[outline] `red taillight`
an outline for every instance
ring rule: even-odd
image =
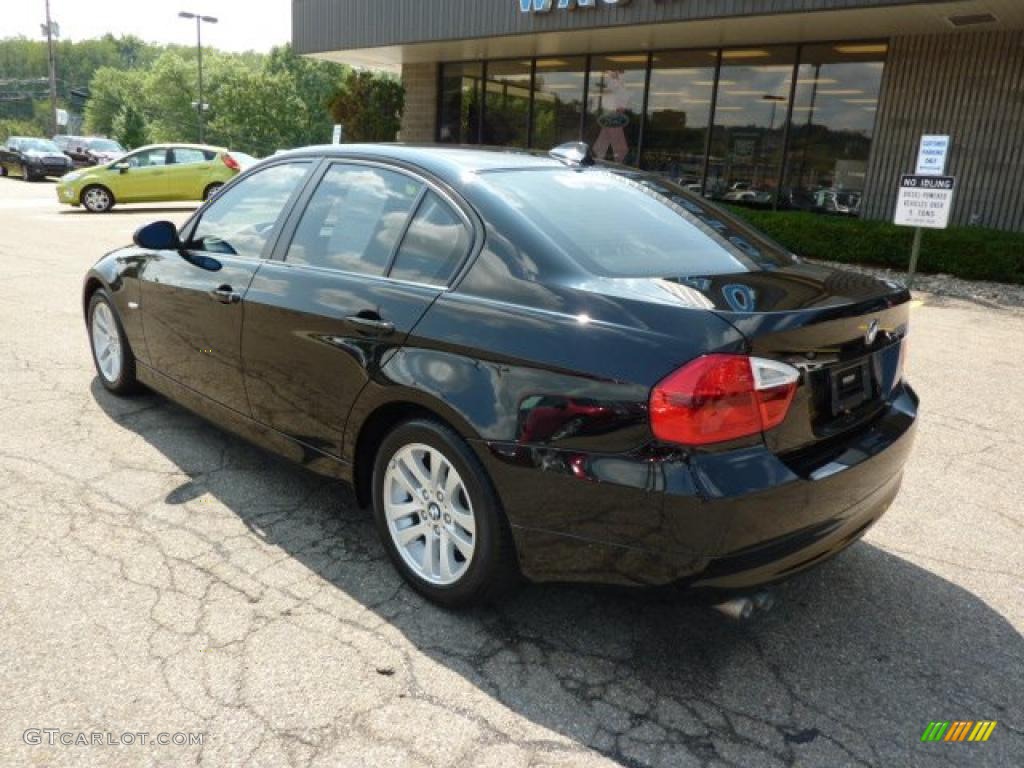
[[[226,153],[221,155],[221,158],[225,166],[231,170],[236,172],[240,171],[240,166],[238,162],[229,154]]]
[[[671,374],[654,387],[650,399],[650,422],[653,433],[659,440],[688,445],[706,445],[756,434],[778,426],[785,419],[794,396],[799,378],[798,370],[781,362],[746,356],[713,354],[699,358]]]

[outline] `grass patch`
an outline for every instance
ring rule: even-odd
[[[914,230],[884,222],[800,212],[776,212],[750,209],[737,206],[726,206],[732,211],[801,256],[845,263],[871,265],[904,270],[908,268]],[[918,270],[923,273],[943,273],[966,279],[1024,284],[1024,234],[972,227],[959,227],[946,230],[924,230]]]

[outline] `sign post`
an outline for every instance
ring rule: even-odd
[[[908,288],[912,288],[920,254],[923,228],[947,229],[952,209],[953,199],[956,183],[954,177],[945,176],[952,137],[945,135],[924,135],[921,139],[914,175],[902,175],[894,221],[895,225],[915,228],[907,281]]]
[[[342,124],[336,124],[333,126],[332,139],[332,144],[336,145],[341,144],[343,137],[344,132]]]

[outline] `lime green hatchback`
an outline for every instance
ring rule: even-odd
[[[189,201],[206,201],[241,170],[240,161],[224,148],[189,144],[169,144],[143,147],[109,163],[69,173],[61,178],[56,189],[60,203],[84,207],[92,213],[108,212],[118,203]]]

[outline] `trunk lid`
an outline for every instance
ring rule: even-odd
[[[732,325],[748,340],[751,355],[784,361],[803,372],[797,393],[784,423],[764,435],[769,448],[779,454],[787,454],[794,464],[819,463],[831,445],[838,450],[843,436],[865,425],[885,409],[902,378],[903,346],[908,329],[910,293],[903,286],[859,274],[803,263],[771,270],[684,279],[685,284],[696,289],[714,305],[709,309]]]

